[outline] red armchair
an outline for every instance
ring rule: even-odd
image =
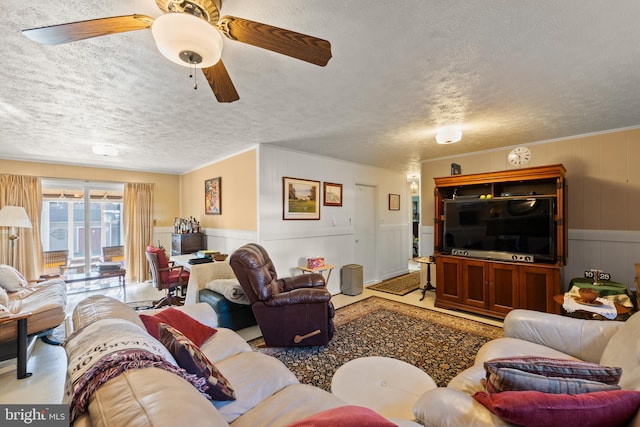
[[[266,345],[272,347],[306,346],[325,345],[333,338],[334,328],[333,319],[335,311],[323,276],[319,274],[306,274],[278,279],[273,263],[264,248],[256,244],[247,244],[235,251],[230,258],[230,264],[251,304],[252,309],[262,333]]]
[[[177,287],[182,287],[188,285],[189,276],[189,272],[184,270],[182,266],[176,266],[172,261],[168,261],[164,250],[153,246],[146,247],[146,257],[149,263],[154,287],[161,290],[166,289],[166,296],[159,300],[154,302],[155,309],[167,305],[182,305],[184,300],[180,297],[174,295],[173,292]]]

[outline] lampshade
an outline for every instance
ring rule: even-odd
[[[462,135],[462,131],[458,128],[454,126],[450,126],[439,129],[436,135],[436,140],[438,144],[449,144],[457,142],[461,140]]]
[[[12,227],[25,228],[32,228],[31,222],[24,208],[17,206],[4,206],[0,211],[0,226]]]
[[[200,68],[210,67],[219,62],[223,45],[222,38],[218,30],[206,21],[188,13],[167,13],[155,19],[151,28],[154,39],[159,50],[166,58],[179,65]]]

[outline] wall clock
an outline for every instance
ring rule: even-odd
[[[521,166],[527,164],[531,159],[532,154],[529,148],[525,147],[516,147],[510,151],[508,155],[508,159],[509,163],[515,166]]]

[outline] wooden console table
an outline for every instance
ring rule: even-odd
[[[25,313],[13,314],[7,317],[0,318],[0,324],[16,321],[17,323],[17,379],[23,379],[32,375],[32,373],[27,372],[27,349],[28,345],[27,328],[27,324],[28,318],[33,314],[30,312]]]

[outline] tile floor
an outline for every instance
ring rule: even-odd
[[[18,403],[41,404],[58,403],[62,402],[66,367],[66,360],[65,353],[62,347],[45,344],[40,340],[35,340],[32,346],[30,357],[28,363],[28,370],[33,376],[20,380],[16,379],[15,361],[0,362],[0,404]],[[448,313],[498,326],[503,324],[499,321],[470,314],[439,309],[434,307],[435,292],[431,291],[427,292],[424,300],[420,301],[422,294],[421,290],[414,291],[404,296],[400,296],[369,290],[365,287],[362,294],[355,296],[350,296],[339,294],[333,296],[332,300],[336,308],[342,307],[374,295],[418,306]],[[149,283],[127,285],[126,298],[122,289],[118,287],[104,290],[69,295],[67,312],[71,313],[76,304],[88,295],[99,293],[111,296],[128,302],[158,299],[163,293],[158,291]],[[256,326],[238,331],[243,338],[249,340],[260,336],[259,327]],[[409,268],[414,270],[415,266]]]

